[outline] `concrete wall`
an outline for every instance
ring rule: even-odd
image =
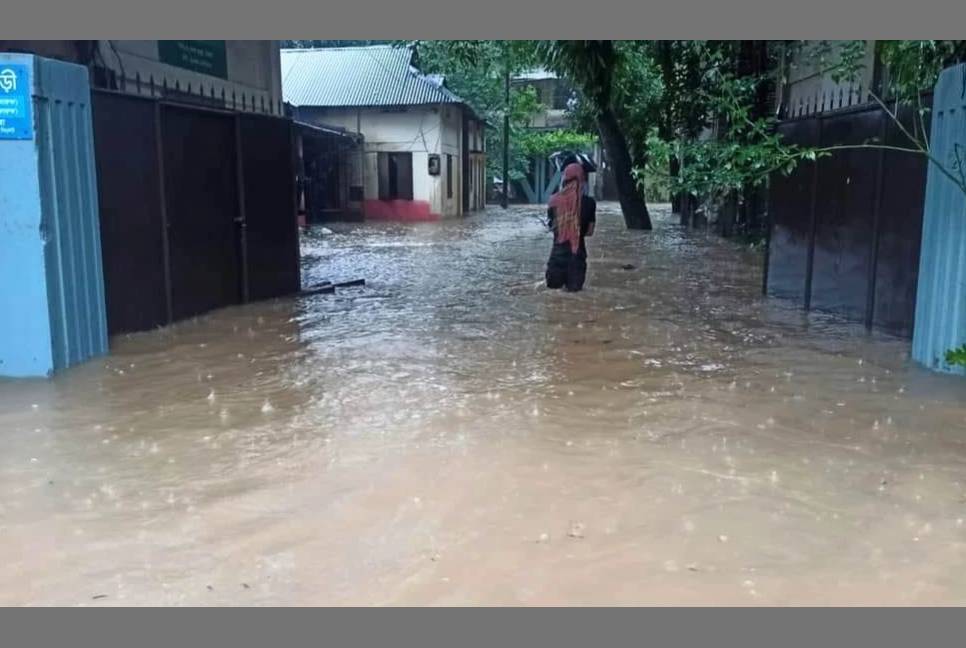
[[[0,66],[15,73],[15,91],[31,127],[16,139],[0,139],[0,269],[0,376],[41,377],[107,352],[107,330],[92,131],[88,71],[81,66],[24,55],[0,54]]]
[[[454,217],[462,214],[462,189],[461,158],[462,108],[455,106],[439,106],[434,105],[387,109],[376,108],[299,109],[299,118],[312,123],[342,128],[348,131],[360,133],[364,136],[364,190],[367,218],[395,218],[403,220],[429,220],[445,217]],[[378,172],[378,156],[379,152],[408,152],[412,154],[413,176],[413,201],[379,201]],[[446,183],[446,154],[453,155],[453,198],[447,198]],[[441,155],[441,173],[437,177],[428,173],[429,154]]]
[[[157,40],[62,41],[0,41],[0,50],[21,50],[56,59],[84,64],[83,56],[93,56],[93,65],[105,67],[126,80],[124,89],[129,92],[138,92],[135,79],[139,76],[143,82],[139,93],[147,95],[150,91],[149,80],[153,78],[158,88],[165,82],[172,90],[176,84],[184,91],[190,84],[193,94],[202,88],[207,96],[212,92],[219,98],[223,92],[229,100],[233,92],[240,102],[242,95],[260,107],[262,102],[274,109],[265,112],[280,113],[281,92],[280,54],[278,41],[266,40],[224,40],[227,68],[227,80],[161,62]],[[96,43],[96,49],[91,51],[89,46]]]
[[[264,99],[266,104],[278,107],[281,97],[280,57],[278,41],[266,40],[225,40],[227,64],[227,80],[163,63],[159,61],[158,41],[117,40],[100,42],[106,65],[119,74],[122,66],[126,77],[130,80],[138,74],[144,81],[153,76],[156,80],[165,79],[170,88],[176,81],[182,89],[191,84],[192,88],[202,87],[207,91],[212,88],[218,97],[224,89],[226,96],[241,95],[254,98],[257,105]]]
[[[785,89],[784,103],[791,109],[798,106],[800,102],[812,102],[824,95],[837,97],[839,92],[847,93],[851,90],[857,93],[860,86],[864,94],[872,86],[875,66],[875,41],[869,40],[866,47],[863,69],[859,71],[858,78],[853,82],[845,81],[835,82],[828,73],[824,73],[823,69],[833,64],[837,59],[837,51],[841,48],[840,44],[832,43],[832,52],[828,55],[828,59],[823,65],[806,51],[798,52],[794,57],[787,71],[788,83]],[[780,94],[775,100],[782,101]]]

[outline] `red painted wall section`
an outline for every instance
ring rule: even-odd
[[[432,212],[428,201],[391,200],[387,201],[375,200],[365,200],[364,206],[365,220],[377,220],[415,222],[436,221],[441,219],[440,214]]]

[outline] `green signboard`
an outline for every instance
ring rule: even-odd
[[[211,40],[163,40],[158,42],[159,57],[161,62],[178,67],[200,73],[227,79],[227,61],[225,41]]]

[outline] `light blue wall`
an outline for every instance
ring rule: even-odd
[[[912,353],[915,360],[934,370],[964,374],[963,369],[949,367],[944,361],[945,351],[966,343],[966,195],[953,181],[941,172],[936,163],[930,163],[928,170]],[[960,173],[954,166],[958,155],[966,163],[966,63],[943,71],[934,93],[930,144],[934,158],[954,174]]]
[[[0,140],[0,375],[17,377],[44,376],[108,351],[90,104],[90,89],[86,67],[23,55],[0,55],[0,65],[16,63],[28,66],[32,86],[34,135],[32,140]]]

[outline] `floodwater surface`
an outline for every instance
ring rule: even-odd
[[[597,236],[590,240],[588,287],[578,295],[543,290],[542,275],[550,241],[534,209],[497,210],[444,224],[335,224],[303,236],[303,283],[366,278],[366,287],[227,309],[167,329],[114,339],[112,354],[44,381],[0,381],[0,605],[668,605],[966,604],[966,381],[924,372],[908,360],[908,343],[760,296],[760,254],[704,233],[683,232],[660,207],[654,232],[626,232],[615,208],[602,205]]]

